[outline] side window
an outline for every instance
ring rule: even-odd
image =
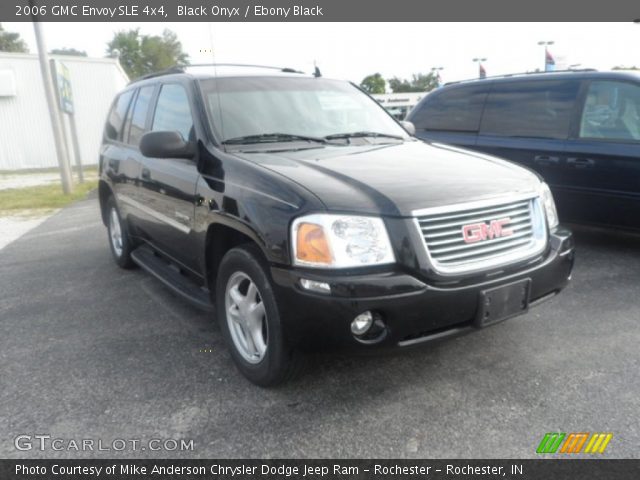
[[[595,81],[590,84],[586,97],[581,119],[579,137],[584,138],[589,138],[630,141],[640,140],[640,86],[627,83],[611,81]]]
[[[568,137],[570,121],[578,92],[579,82],[570,80],[564,80],[546,81],[537,81],[505,83],[497,82],[487,100],[481,126],[481,134],[505,136],[547,138],[554,139],[564,139]]]
[[[183,86],[175,84],[168,84],[162,86],[158,99],[152,127],[152,131],[177,131],[182,135],[185,140],[189,140],[192,133],[193,122],[187,93]]]
[[[126,119],[128,124],[130,122],[128,143],[132,145],[138,145],[143,134],[146,133],[146,120],[152,95],[155,87],[153,86],[147,86],[140,89],[135,102],[132,115]]]
[[[114,140],[120,140],[125,117],[131,100],[133,96],[134,90],[130,90],[120,94],[114,103],[108,116],[105,128],[105,134],[107,138]]]
[[[465,86],[463,87],[455,87],[441,91],[436,91],[428,95],[421,107],[411,118],[417,129],[466,132],[478,132],[482,111],[487,92],[486,86]]]

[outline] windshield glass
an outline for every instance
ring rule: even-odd
[[[263,77],[228,77],[201,81],[209,118],[214,129],[224,143],[257,143],[267,135],[271,136],[272,141],[302,141],[303,137],[320,139],[334,135],[357,133],[362,137],[364,131],[380,141],[393,141],[393,137],[408,138],[407,134],[378,104],[349,83],[319,78]]]

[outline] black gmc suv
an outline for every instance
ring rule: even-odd
[[[112,253],[120,267],[140,266],[203,309],[213,309],[233,359],[243,374],[258,385],[272,385],[287,379],[300,363],[301,348],[329,342],[366,349],[387,345],[405,347],[479,328],[527,311],[528,307],[559,292],[569,281],[573,264],[572,233],[559,226],[552,194],[534,173],[505,161],[452,147],[418,141],[377,103],[349,82],[301,74],[292,70],[217,65],[168,71],[135,81],[116,97],[107,120],[100,156],[99,199]]]

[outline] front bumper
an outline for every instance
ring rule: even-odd
[[[525,266],[473,281],[438,284],[402,271],[372,273],[364,275],[338,275],[272,267],[271,272],[287,336],[297,344],[326,346],[332,344],[350,347],[395,346],[407,346],[438,339],[474,329],[475,319],[478,312],[481,291],[527,279],[531,279],[529,306],[534,305],[556,294],[569,283],[574,261],[573,237],[569,230],[559,227],[550,236],[549,248],[543,257]],[[385,335],[366,345],[355,339],[350,330],[350,324],[354,317],[366,310],[377,311],[383,316],[386,327]],[[328,283],[331,287],[331,294],[314,293],[303,289],[300,285],[301,278]]]

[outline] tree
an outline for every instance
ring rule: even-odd
[[[50,54],[55,55],[61,55],[74,56],[87,57],[87,53],[85,51],[81,51],[74,48],[69,48],[65,47],[58,49],[54,49],[50,51]]]
[[[626,66],[620,65],[612,68],[612,70],[632,70],[637,71],[635,70],[640,70],[640,68],[639,68],[635,66]]]
[[[0,51],[8,52],[27,53],[29,52],[28,48],[24,40],[20,38],[20,34],[16,33],[8,32],[4,30],[0,23]]]
[[[381,94],[385,93],[386,89],[386,82],[379,72],[371,75],[366,76],[362,81],[360,85],[365,91],[371,94]]]
[[[394,77],[388,81],[391,89],[394,93],[417,92],[428,92],[438,87],[437,73],[431,72],[427,74],[413,74],[411,80],[401,79]]]
[[[110,56],[118,56],[121,64],[126,73],[132,78],[134,78],[174,66],[185,66],[188,62],[188,55],[182,51],[182,46],[175,33],[167,29],[164,30],[161,36],[141,35],[138,28],[130,30],[117,32],[107,46],[107,51]]]

